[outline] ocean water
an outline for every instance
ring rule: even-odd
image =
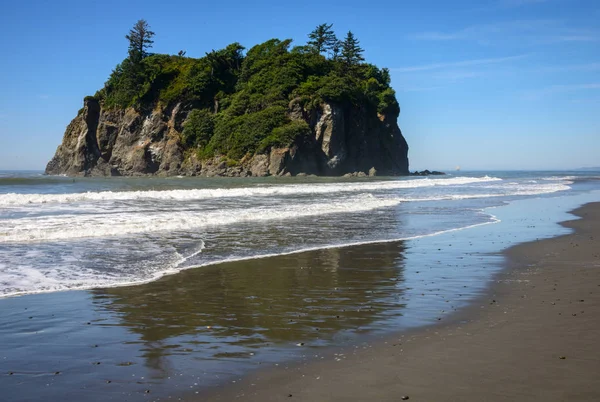
[[[237,380],[250,370],[300,360],[328,358],[324,351],[333,346],[360,345],[363,339],[439,322],[482,295],[494,274],[504,266],[501,251],[513,244],[568,232],[556,223],[569,218],[567,211],[585,202],[600,200],[600,172],[455,172],[446,176],[348,179],[320,178],[205,179],[197,178],[74,178],[43,176],[38,172],[0,172],[0,390],[11,401],[61,400],[68,401],[170,400],[188,396]]]
[[[0,296],[119,286],[149,282],[185,269],[228,261],[255,258],[337,246],[410,239],[477,225],[495,223],[495,218],[485,208],[523,197],[536,197],[569,191],[574,179],[594,174],[522,173],[464,173],[445,176],[353,180],[331,179],[260,179],[132,178],[88,179],[44,176],[39,173],[1,172],[0,177]]]

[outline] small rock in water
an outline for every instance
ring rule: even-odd
[[[560,356],[559,359],[564,360],[566,359],[566,356]]]
[[[400,399],[405,400],[409,400],[409,396],[402,396],[402,398]]]

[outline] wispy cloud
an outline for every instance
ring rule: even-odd
[[[432,31],[434,32],[425,32],[419,33],[412,35],[412,38],[420,40],[437,41],[451,41],[455,40],[466,39],[466,35],[465,35],[464,31],[460,31],[449,33],[438,32]]]
[[[539,73],[552,73],[575,72],[587,72],[600,71],[600,62],[591,62],[589,63],[571,64],[559,66],[546,66],[534,67],[530,72]]]
[[[584,98],[582,99],[571,99],[570,102],[576,104],[582,104],[586,105],[595,104],[600,104],[600,98]]]
[[[403,92],[423,92],[434,91],[440,89],[445,87],[441,85],[429,85],[431,86],[424,85],[422,86],[414,85],[412,86],[408,86],[400,87],[399,90]]]
[[[536,19],[534,20],[516,20],[501,22],[475,25],[453,31],[432,31],[416,33],[409,36],[413,39],[427,41],[473,41],[482,44],[491,44],[509,41],[517,41],[524,44],[544,44],[566,42],[595,42],[600,41],[600,31],[581,27],[570,27],[560,20],[544,19]]]
[[[548,93],[565,92],[581,90],[600,89],[600,83],[587,83],[585,84],[559,85],[554,85],[546,88],[544,91]]]
[[[549,2],[551,0],[500,0],[499,4],[500,6],[509,7],[518,7],[536,4],[545,3]]]
[[[394,72],[414,72],[438,70],[442,70],[465,67],[487,65],[507,62],[522,59],[529,55],[516,55],[518,56],[513,56],[494,58],[488,58],[465,60],[460,61],[436,63],[412,66],[395,68],[389,69]]]
[[[557,94],[575,92],[581,91],[600,90],[600,83],[585,83],[583,84],[564,84],[552,85],[547,87],[534,90],[527,91],[523,93],[523,98],[526,100],[534,100],[539,99],[546,96]]]
[[[595,42],[600,40],[599,34],[595,34],[589,33],[591,34],[579,34],[567,35],[569,34],[564,35],[548,36],[548,40],[552,42]]]
[[[36,96],[40,99],[45,100],[50,98],[50,96],[46,94],[39,94]]]

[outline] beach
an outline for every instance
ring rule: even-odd
[[[581,219],[562,222],[563,226],[573,229],[573,233],[553,238],[516,245],[505,251],[507,268],[497,274],[486,295],[450,318],[448,322],[338,351],[324,360],[256,372],[242,381],[202,396],[200,400],[223,401],[235,400],[260,401],[296,400],[311,401],[397,401],[401,400],[438,401],[600,401],[600,350],[597,345],[600,334],[600,233],[600,203],[591,203],[571,212]]]
[[[6,399],[17,402],[51,400],[75,401],[220,400],[275,400],[291,398],[310,400],[396,400],[406,395],[412,400],[462,400],[500,392],[516,400],[528,400],[543,391],[560,398],[560,381],[575,382],[557,370],[586,368],[578,359],[582,353],[593,367],[593,350],[585,350],[597,333],[577,327],[593,316],[593,280],[568,285],[583,275],[553,280],[552,261],[537,244],[548,244],[560,257],[586,267],[591,258],[585,238],[561,249],[550,242],[567,240],[571,229],[557,223],[574,218],[566,212],[600,199],[597,176],[547,172],[490,172],[451,177],[348,180],[312,178],[296,182],[277,178],[246,182],[231,180],[134,178],[77,180],[33,175],[6,179],[0,195],[0,292],[0,386]],[[586,391],[597,369],[576,376],[578,391]],[[526,246],[526,259],[512,252]]]

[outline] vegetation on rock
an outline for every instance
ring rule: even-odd
[[[290,119],[290,102],[295,101],[308,113],[325,102],[334,102],[343,106],[365,108],[375,113],[397,117],[400,109],[390,82],[390,71],[364,62],[363,51],[353,33],[349,31],[344,40],[338,40],[330,24],[319,25],[309,36],[307,45],[291,47],[292,40],[271,39],[248,50],[238,43],[234,43],[223,49],[209,52],[200,58],[184,57],[186,52],[180,51],[178,55],[150,54],[154,34],[145,20],[139,20],[126,37],[129,41],[129,55],[112,72],[104,87],[94,95],[105,109],[119,109],[131,107],[141,110],[151,110],[156,107],[171,108],[178,104],[191,111],[183,125],[181,142],[184,148],[195,150],[201,158],[223,155],[232,160],[239,160],[248,154],[266,152],[273,146],[286,147],[311,133],[307,122]]]

